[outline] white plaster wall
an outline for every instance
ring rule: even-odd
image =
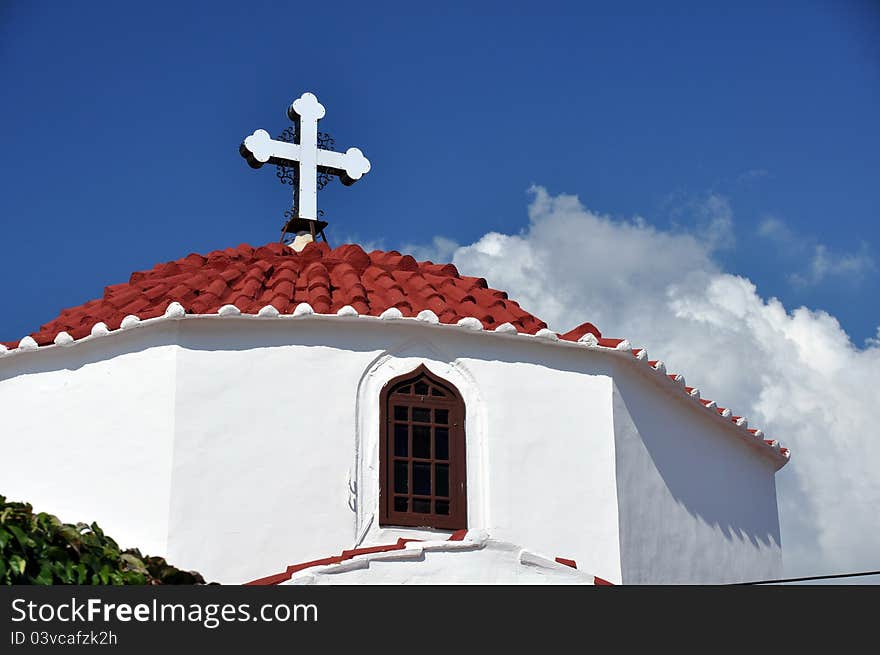
[[[655,384],[630,367],[619,364],[614,377],[614,413],[623,583],[718,583],[780,578],[782,565],[773,463],[708,413],[701,410],[683,394],[659,392]]]
[[[161,554],[166,552],[173,428],[175,361],[174,324],[62,348],[0,359],[0,492],[10,499],[30,502],[36,510],[57,515],[63,522],[96,522],[124,547],[139,547],[144,553]]]
[[[227,583],[242,583],[280,570],[300,561],[318,558],[351,546],[354,540],[354,513],[349,506],[348,477],[353,452],[357,380],[372,354],[324,346],[326,326],[316,323],[251,325],[210,323],[184,323],[181,332],[176,401],[177,424],[172,487],[169,559],[179,566],[198,568],[207,578]],[[357,341],[355,334],[340,337]]]
[[[491,486],[489,493],[491,514],[486,525],[497,538],[519,543],[542,552],[573,559],[615,582],[620,577],[610,378],[594,358],[570,358],[570,354],[539,346],[535,349],[524,349],[524,361],[509,361],[500,366],[497,359],[471,359],[468,363],[483,392],[489,460],[485,470]]]
[[[442,539],[450,533],[378,527],[378,396],[384,382],[423,363],[458,388],[466,403],[468,527],[486,529],[497,538],[554,556],[576,559],[580,568],[613,582],[716,581],[719,572],[734,578],[778,569],[780,560],[772,466],[684,404],[608,354],[518,336],[507,338],[456,327],[433,327],[420,322],[336,317],[281,318],[216,317],[163,321],[75,345],[0,358],[0,448],[22,452],[17,466],[3,465],[0,493],[27,500],[67,521],[96,520],[117,540],[223,583],[240,583],[284,570],[288,565],[329,556],[351,547],[391,543],[399,536]]]
[[[399,345],[379,359],[368,372],[359,395],[359,478],[363,492],[358,534],[365,534],[364,543],[388,543],[401,536],[411,536],[414,530],[380,529],[376,522],[378,510],[378,393],[387,381],[422,364],[457,387],[465,401],[469,528],[487,528],[498,538],[582,562],[589,562],[598,575],[614,581],[620,578],[610,377],[602,357],[571,357],[571,352],[523,339],[512,341],[458,332],[438,335],[401,328]],[[432,538],[430,531],[415,531],[420,538]]]
[[[335,319],[288,321],[186,321],[181,324],[175,399],[176,422],[168,558],[178,566],[198,569],[209,579],[238,583],[282,570],[291,564],[323,557],[349,547],[392,542],[399,536],[431,537],[428,530],[382,529],[378,526],[378,396],[384,383],[423,364],[458,387],[466,403],[469,527],[491,529],[498,537],[597,566],[608,580],[620,578],[609,378],[585,359],[576,364],[547,345],[502,340],[461,330],[431,329],[417,323]]]

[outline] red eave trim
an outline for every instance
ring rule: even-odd
[[[333,556],[290,566],[283,572],[261,578],[245,583],[245,586],[277,585],[290,579],[294,573],[310,567],[337,564],[361,555],[393,551],[404,549],[409,542],[419,542],[424,540],[399,538],[396,543],[348,550],[344,551],[338,556]],[[462,529],[452,533],[446,541],[463,541],[469,530]],[[556,556],[555,561],[560,564],[576,569],[578,568],[575,560]],[[594,584],[599,586],[606,585],[612,586],[614,584],[594,575]]]
[[[307,568],[341,563],[360,555],[401,550],[405,548],[408,542],[415,542],[423,540],[399,538],[396,543],[348,550],[344,551],[339,555],[311,561],[290,566],[284,572],[272,575],[245,583],[245,586],[254,585],[277,585],[290,579],[294,573]],[[467,531],[456,531],[448,540],[453,541],[459,541],[464,538],[464,534],[458,535]]]

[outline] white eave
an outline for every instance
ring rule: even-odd
[[[714,402],[702,400],[698,389],[686,388],[683,375],[668,374],[662,361],[649,362],[645,349],[634,349],[626,339],[611,347],[600,346],[595,335],[587,333],[577,341],[561,340],[558,334],[548,329],[539,330],[535,335],[519,332],[509,323],[505,323],[492,330],[486,330],[476,317],[466,317],[453,324],[440,323],[435,313],[429,310],[422,311],[415,317],[404,317],[398,309],[390,308],[379,316],[361,315],[351,306],[345,306],[334,314],[317,314],[308,303],[300,303],[291,314],[281,314],[269,304],[256,314],[245,314],[233,305],[224,305],[214,314],[187,314],[181,304],[172,301],[162,316],[142,320],[134,315],[125,317],[119,329],[109,330],[103,322],[96,323],[88,336],[75,340],[66,332],[59,332],[52,345],[38,346],[31,336],[24,337],[16,348],[8,349],[0,344],[0,367],[4,360],[26,356],[34,356],[61,348],[72,348],[101,339],[112,339],[120,333],[146,329],[172,321],[218,321],[222,322],[281,321],[294,325],[300,321],[367,322],[398,322],[421,326],[427,330],[454,330],[479,338],[500,339],[528,341],[548,347],[570,349],[572,353],[581,352],[599,353],[629,364],[642,374],[647,376],[662,388],[693,404],[694,409],[708,412],[724,428],[773,458],[778,470],[790,460],[790,452],[774,440],[765,440],[762,431],[748,428],[748,421],[742,417],[733,418],[729,410],[719,412]]]

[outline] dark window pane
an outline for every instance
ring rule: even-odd
[[[382,447],[379,456],[384,462],[383,476],[386,484],[379,492],[385,498],[381,518],[391,524],[417,526],[458,525],[449,521],[453,516],[453,503],[466,503],[466,491],[463,480],[464,466],[452,461],[452,449],[456,449],[456,456],[463,455],[464,424],[465,407],[453,389],[437,382],[428,374],[417,373],[407,378],[411,381],[392,385],[393,395],[385,397],[387,404],[383,406]],[[455,504],[456,513],[463,505]]]
[[[449,466],[446,464],[435,464],[434,490],[435,489],[434,495],[439,496],[449,496]]]
[[[407,493],[408,489],[408,465],[407,461],[400,461],[398,460],[394,462],[394,491],[397,493]]]
[[[394,455],[404,457],[408,455],[408,426],[405,424],[394,424]]]
[[[430,464],[413,462],[413,489],[415,494],[424,495],[431,495],[431,478]]]
[[[449,460],[449,432],[448,428],[439,428],[435,428],[435,459],[445,460]]]
[[[430,426],[413,425],[412,429],[413,435],[413,457],[420,458],[430,458]]]

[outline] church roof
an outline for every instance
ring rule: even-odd
[[[699,407],[711,411],[718,418],[739,428],[739,434],[774,455],[781,467],[791,454],[775,440],[764,439],[763,431],[749,427],[746,419],[704,398],[678,374],[667,372],[663,361],[648,359],[646,350],[632,347],[626,339],[606,338],[592,323],[584,323],[561,335],[548,329],[546,323],[523,309],[504,292],[490,288],[484,278],[461,276],[454,265],[415,260],[396,251],[365,251],[358,245],[344,245],[331,250],[325,243],[309,243],[300,253],[278,242],[254,248],[245,244],[201,255],[194,254],[132,274],[128,282],[106,287],[102,297],[62,311],[59,316],[18,342],[0,342],[0,356],[71,344],[154,319],[210,315],[250,315],[269,316],[305,314],[378,317],[386,319],[417,318],[428,323],[455,326],[507,336],[528,335],[546,341],[607,351],[647,366],[658,382],[689,397]]]
[[[235,305],[241,312],[255,314],[266,305],[272,305],[282,314],[290,314],[299,303],[308,303],[316,313],[334,313],[349,305],[360,315],[378,316],[390,308],[396,308],[405,316],[414,316],[421,310],[430,309],[436,313],[442,323],[454,323],[465,317],[477,317],[487,330],[508,322],[520,332],[532,334],[547,326],[544,322],[524,310],[504,292],[489,288],[485,279],[460,275],[455,265],[418,262],[411,256],[377,250],[367,253],[358,245],[344,245],[331,250],[325,243],[310,243],[299,253],[278,242],[255,248],[245,244],[200,255],[195,253],[174,261],[158,264],[149,270],[132,273],[128,282],[105,287],[103,297],[65,310],[30,336],[41,346],[51,344],[59,332],[65,331],[75,339],[87,336],[96,323],[102,322],[111,330],[118,329],[126,315],[135,315],[142,319],[161,316],[172,301],[179,302],[188,314],[215,314],[225,304]]]

